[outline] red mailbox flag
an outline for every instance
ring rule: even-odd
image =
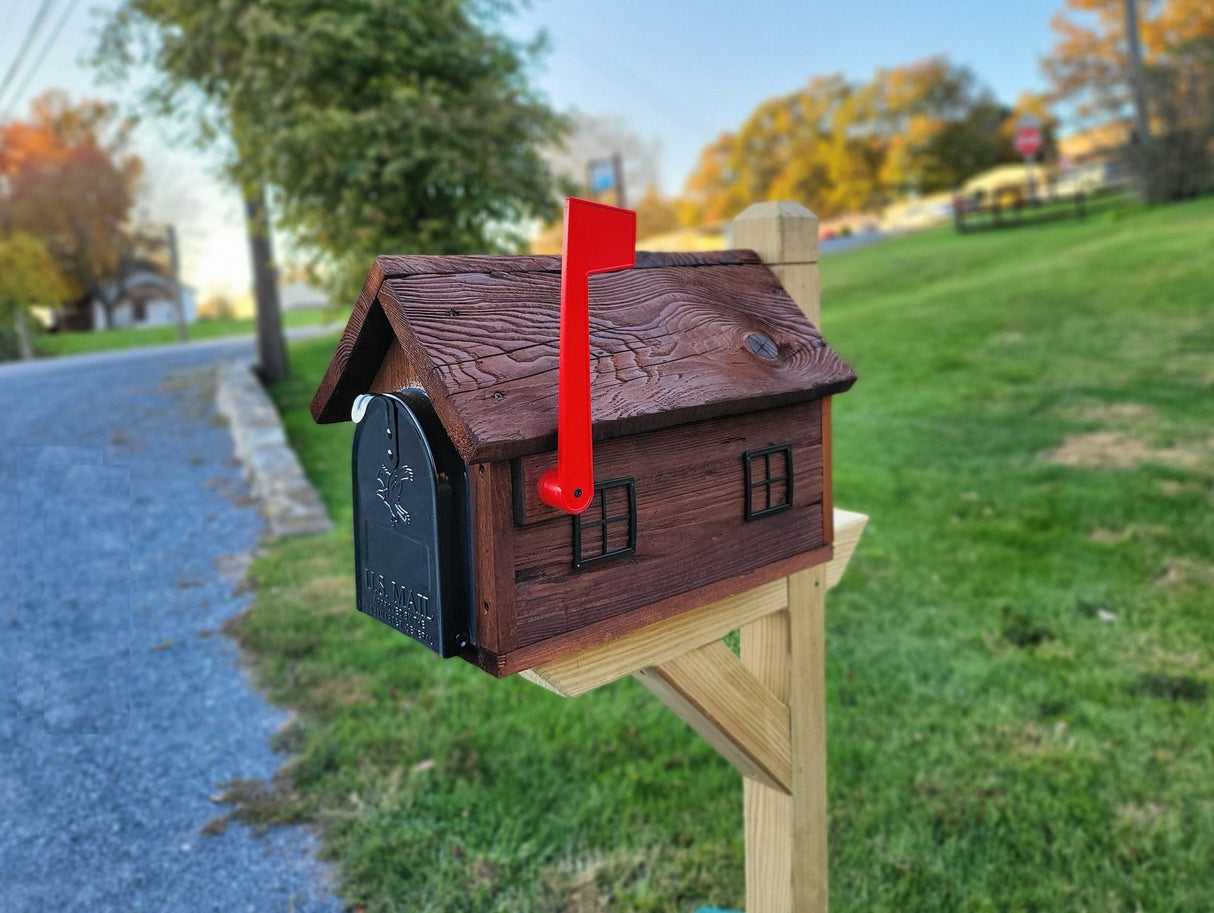
[[[546,471],[538,481],[538,495],[545,504],[572,514],[582,514],[594,499],[594,486],[591,420],[588,277],[593,274],[635,267],[636,215],[633,211],[576,198],[568,198],[565,203],[560,316],[557,467]]]

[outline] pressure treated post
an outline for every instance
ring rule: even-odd
[[[767,689],[789,704],[792,768],[791,796],[747,777],[743,779],[746,856],[746,913],[824,913],[828,910],[824,613],[825,569],[821,566],[788,577],[789,608],[741,627],[741,660]],[[752,205],[732,223],[732,246],[756,251],[810,320],[820,327],[818,217],[797,203],[771,202]]]

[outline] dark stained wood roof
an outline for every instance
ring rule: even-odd
[[[775,407],[845,391],[856,375],[828,345],[753,251],[733,251],[694,254],[638,253],[636,269],[594,276],[590,280],[592,391],[596,441],[688,422]],[[312,416],[319,422],[348,421],[354,398],[369,389],[393,340],[398,340],[457,449],[469,462],[507,458],[556,449],[560,257],[377,257],[331,364],[312,402]],[[775,350],[761,344],[758,334],[772,340]]]

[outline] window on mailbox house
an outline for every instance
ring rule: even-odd
[[[573,517],[573,563],[577,569],[603,560],[636,554],[636,505],[634,479],[626,478],[596,484],[594,500],[583,514]]]
[[[745,471],[745,519],[749,521],[776,514],[792,507],[792,487],[793,481],[791,445],[785,444],[747,452],[743,456]]]

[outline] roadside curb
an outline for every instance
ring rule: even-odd
[[[327,532],[334,527],[316,491],[307,479],[294,452],[288,442],[277,411],[246,361],[229,361],[218,367],[215,401],[219,413],[228,421],[237,457],[244,465],[246,479],[262,504],[272,538]]]

